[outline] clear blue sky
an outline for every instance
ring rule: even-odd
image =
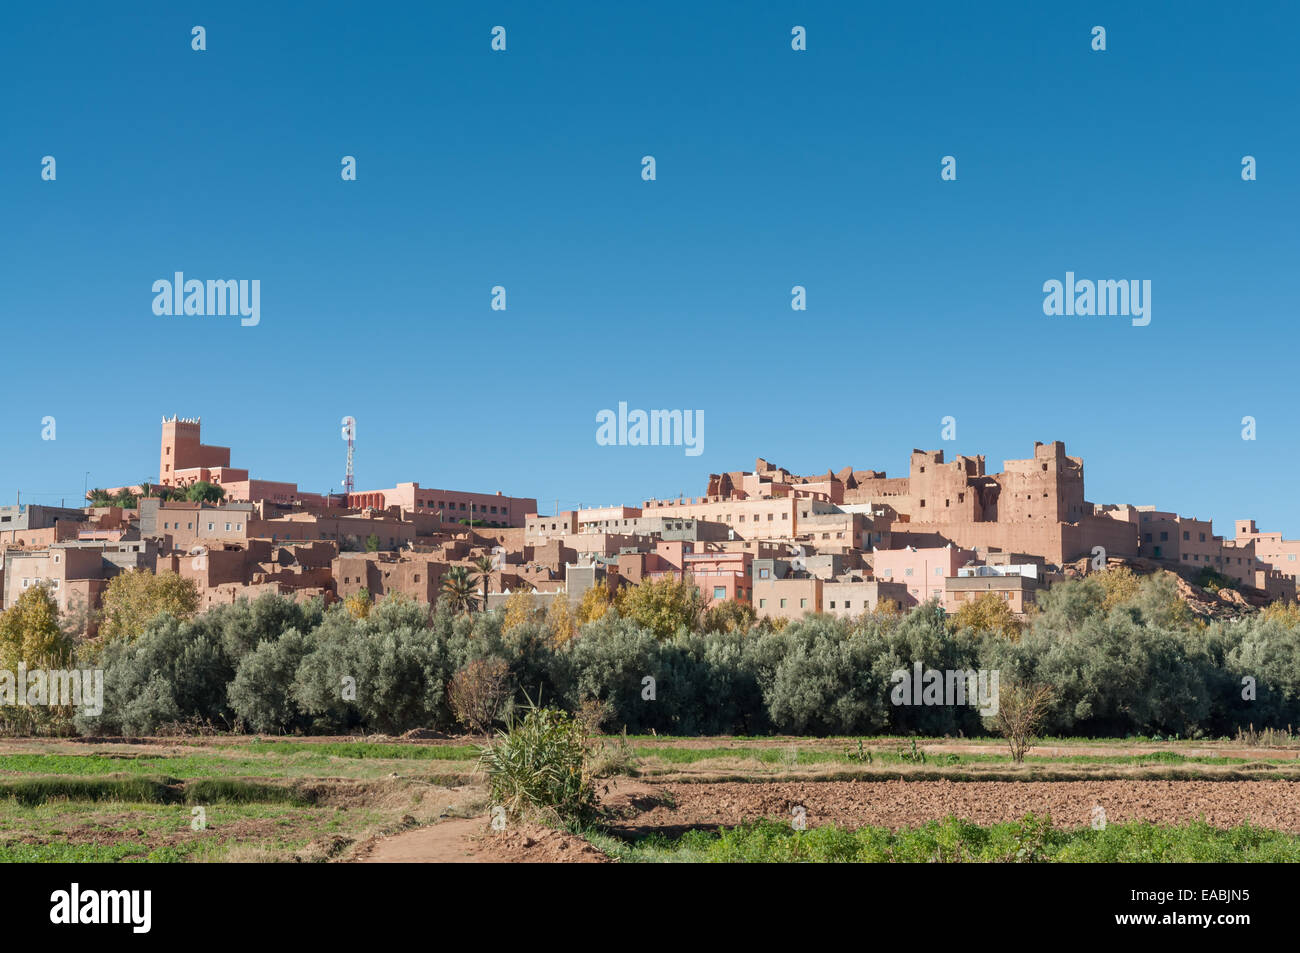
[[[56,502],[83,489],[156,477],[160,416],[202,416],[205,441],[234,447],[233,465],[316,492],[339,486],[345,461],[339,418],[358,418],[357,487],[378,489],[402,481],[595,505],[703,492],[708,472],[750,468],[756,455],[805,473],[850,465],[904,475],[912,446],[988,456],[991,471],[1054,438],[1085,459],[1089,500],[1145,503],[1213,519],[1222,533],[1240,516],[1300,537],[1295,373],[1300,156],[1295,3],[820,4],[780,3],[282,5],[226,3],[11,5],[0,38],[4,410],[0,415],[0,501]],[[1152,324],[1138,329],[1123,318],[1044,317],[1042,283],[1069,270],[1081,277],[1151,279]],[[180,270],[190,277],[260,279],[261,325],[245,329],[233,318],[154,316],[151,283]],[[632,408],[703,409],[706,449],[597,446],[596,413],[624,401]],[[790,311],[790,288],[808,287],[808,312]],[[957,157],[958,181],[940,182],[941,156]],[[341,156],[357,156],[358,181],[340,180]],[[808,51],[790,51],[793,25],[808,28]],[[656,156],[658,181],[642,182],[640,158]],[[495,284],[507,287],[508,311],[489,310]],[[496,24],[508,29],[505,54],[488,49]],[[1240,179],[1245,154],[1258,158],[1258,182]],[[957,441],[939,440],[943,416],[957,417]],[[207,51],[190,50],[193,25],[207,27]],[[1242,416],[1258,418],[1258,440],[1241,440]],[[43,155],[57,158],[57,181],[40,180]],[[1096,24],[1107,28],[1107,52],[1089,48]],[[41,441],[44,415],[57,418],[57,440]]]

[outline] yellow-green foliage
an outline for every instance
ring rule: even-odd
[[[1005,600],[995,592],[985,592],[964,604],[950,619],[950,626],[953,632],[968,628],[979,635],[1000,634],[1012,640],[1020,638],[1023,627]]]
[[[192,619],[199,608],[199,596],[195,582],[171,571],[156,574],[143,570],[133,570],[114,577],[105,589],[99,635],[104,642],[120,639],[133,639],[139,635],[146,623],[164,610],[181,621]]]
[[[576,614],[577,624],[581,626],[598,620],[605,615],[611,604],[609,592],[605,585],[594,585],[585,592]]]
[[[0,668],[14,671],[20,662],[30,667],[44,667],[61,668],[71,655],[71,642],[58,625],[58,606],[45,586],[39,585],[25,590],[11,608],[0,614]]]
[[[576,625],[573,611],[570,607],[566,593],[559,593],[553,599],[548,609],[546,623],[551,635],[553,644],[558,645],[565,643],[576,633]]]
[[[531,593],[522,590],[512,593],[507,597],[505,607],[505,615],[502,627],[504,633],[528,621],[535,610],[534,601]]]
[[[1096,576],[1104,591],[1103,609],[1107,611],[1116,606],[1131,601],[1137,596],[1139,589],[1139,579],[1127,566],[1114,566],[1106,569]]]
[[[662,639],[672,638],[681,627],[692,628],[699,622],[702,607],[700,593],[690,575],[679,581],[667,576],[657,580],[646,580],[635,586],[625,587],[619,591],[615,605],[623,617],[632,619]]]

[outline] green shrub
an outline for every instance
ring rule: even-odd
[[[487,773],[492,804],[504,808],[508,816],[516,819],[539,816],[567,821],[580,821],[591,817],[595,807],[595,794],[585,737],[578,723],[563,711],[533,705],[505,731],[499,732],[497,741],[482,749],[480,765]]]
[[[244,657],[228,690],[229,702],[234,713],[254,732],[283,733],[308,727],[309,719],[297,704],[292,692],[293,679],[300,664],[310,650],[309,642],[296,630],[291,630],[275,641],[264,641]]]

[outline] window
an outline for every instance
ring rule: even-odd
[[[941,576],[943,571],[941,567],[936,567],[934,571],[934,576]]]
[[[800,598],[800,608],[807,608],[807,598]]]
[[[759,576],[761,579],[765,579],[769,578],[770,573],[769,569],[764,568],[760,569]]]
[[[210,521],[207,525],[208,532],[209,531],[213,531],[215,525],[211,522]]]
[[[766,600],[767,599],[763,598],[759,600],[759,607],[761,608],[765,608],[766,606]]]
[[[1168,540],[1168,532],[1161,532],[1160,537],[1162,542]]]
[[[835,609],[836,607],[836,602],[832,600],[829,604],[829,608],[831,609]]]
[[[722,600],[726,598],[726,592],[725,587],[714,587],[713,592],[713,599]]]
[[[787,600],[783,598],[779,600],[779,605],[782,609],[786,608]]]
[[[909,577],[913,576],[914,572],[913,567],[907,567],[904,571],[905,577]]]
[[[1186,541],[1190,541],[1190,532],[1184,530],[1183,535],[1183,539]]]
[[[851,601],[847,600],[845,600],[844,604],[844,608],[847,609],[851,608]]]

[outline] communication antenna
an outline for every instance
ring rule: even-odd
[[[354,465],[355,418],[351,416],[345,416],[342,420],[342,437],[347,441],[346,473],[342,483],[346,495],[352,495],[354,488]]]

